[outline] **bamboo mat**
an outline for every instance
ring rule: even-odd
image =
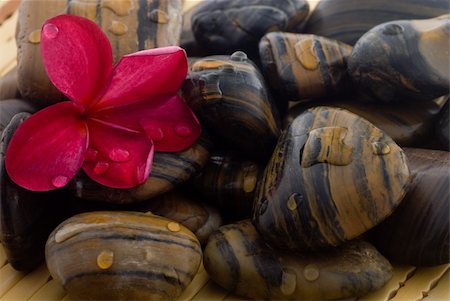
[[[418,300],[431,301],[450,301],[450,264],[438,266],[427,268],[416,268],[412,266],[395,266],[393,278],[381,289],[363,297],[357,300],[366,301],[382,301],[386,300],[399,301],[414,301]],[[2,246],[0,244],[0,301],[20,301],[27,300],[58,301],[62,300],[66,301],[77,300],[67,294],[59,283],[53,280],[44,264],[28,274],[16,271],[8,263]],[[14,37],[17,20],[17,11],[10,17],[3,21],[17,6],[10,4],[18,0],[9,1],[0,0],[0,77],[16,66],[16,46]],[[211,281],[202,265],[196,276],[188,288],[184,291],[178,300],[214,301],[227,300],[245,300],[226,291]],[[199,0],[185,0],[185,10],[196,4]],[[313,1],[312,7],[316,6]],[[7,10],[4,8],[8,5]]]

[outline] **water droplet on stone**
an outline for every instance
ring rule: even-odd
[[[38,29],[31,32],[28,37],[29,42],[33,44],[37,44],[40,43],[41,34],[41,30],[39,29]]]
[[[254,190],[256,186],[257,180],[256,175],[248,175],[244,177],[243,185],[243,189],[246,193],[250,193],[250,192],[254,191]]]
[[[200,80],[201,84],[200,87],[200,91],[202,98],[203,101],[216,101],[221,100],[223,95],[222,91],[220,87],[220,78],[219,73],[215,72],[211,72],[200,76]]]
[[[104,269],[109,269],[113,264],[114,258],[114,254],[112,251],[108,250],[104,250],[100,252],[100,253],[97,257],[97,266],[101,269],[106,270]]]
[[[152,10],[149,15],[149,19],[153,22],[163,24],[165,24],[169,22],[169,18],[168,14],[164,11],[163,10],[155,9],[156,10]]]
[[[344,139],[348,130],[342,127],[324,127],[311,130],[305,143],[305,144],[301,150],[300,163],[303,168],[307,168],[313,165],[321,163],[327,163],[338,166],[343,166],[348,165],[352,162],[353,148],[345,143]]]
[[[267,209],[268,205],[268,201],[267,199],[263,199],[261,202],[261,204],[259,210],[259,215],[263,215]]]
[[[128,26],[124,23],[119,21],[112,21],[110,28],[109,26],[109,31],[116,35],[121,35],[125,34],[128,30]]]
[[[42,34],[45,35],[43,36],[49,39],[53,39],[56,38],[59,32],[59,30],[57,26],[53,24],[49,23],[45,25],[42,30]]]
[[[100,161],[98,162],[97,162],[93,170],[94,174],[99,175],[104,174],[109,168],[109,164],[108,162]]]
[[[245,52],[239,51],[237,51],[233,53],[230,58],[233,61],[240,62],[247,61],[248,58]]]
[[[159,141],[163,140],[164,136],[164,132],[163,131],[160,127],[152,126],[146,126],[145,129],[147,136],[153,141]]]
[[[283,294],[288,296],[294,293],[294,292],[296,288],[297,281],[297,277],[295,271],[290,269],[285,269],[287,270],[283,271],[282,278],[281,286],[280,288]]]
[[[234,72],[234,66],[231,64],[225,63],[227,64],[223,64],[219,66],[219,70],[221,70],[221,71],[230,73]]]
[[[93,161],[97,158],[98,152],[98,151],[92,148],[88,148],[85,155],[85,161],[89,162]]]
[[[191,135],[192,133],[192,128],[187,125],[181,124],[179,124],[175,126],[174,130],[176,134],[182,137],[187,137]]]
[[[115,148],[111,150],[108,155],[111,160],[117,162],[124,162],[129,160],[130,159],[130,155],[128,151],[122,148]]]
[[[397,24],[388,24],[384,26],[383,34],[388,35],[397,35],[403,32],[403,30],[404,30],[402,26]]]
[[[374,154],[377,155],[385,155],[390,153],[390,149],[389,145],[386,144],[381,142],[373,142],[372,145],[372,149]]]
[[[289,210],[293,211],[297,209],[297,201],[296,199],[299,194],[298,193],[294,193],[288,198],[287,202],[287,206]]]
[[[297,59],[305,69],[310,70],[314,70],[318,68],[319,66],[319,61],[314,51],[313,40],[311,39],[303,39],[295,44],[294,49],[295,47],[295,52]]]
[[[304,269],[303,274],[306,280],[310,281],[314,281],[319,278],[320,274],[319,269],[315,264],[308,264]]]
[[[60,175],[52,178],[51,182],[54,187],[59,188],[63,187],[64,186],[68,183],[68,178],[66,176]]]
[[[170,222],[167,225],[167,229],[168,227],[169,231],[173,232],[177,232],[181,230],[181,228],[179,224],[180,223],[174,222]]]

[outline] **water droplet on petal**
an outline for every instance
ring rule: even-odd
[[[315,264],[308,264],[304,269],[303,274],[306,280],[311,281],[313,281],[319,278],[320,274],[319,269]]]
[[[167,225],[167,229],[168,227],[169,231],[173,232],[177,232],[181,230],[181,228],[179,224],[175,222],[169,222]]]
[[[97,158],[98,152],[98,151],[92,148],[88,148],[85,155],[85,161],[89,162],[95,160]]]
[[[61,175],[53,177],[51,181],[53,186],[57,188],[60,188],[64,186],[68,183],[68,178],[66,176]]]
[[[109,153],[109,157],[112,161],[119,162],[124,162],[129,160],[130,159],[130,155],[128,151],[122,148],[113,148]]]
[[[191,135],[192,131],[192,130],[189,126],[182,124],[180,124],[175,126],[174,130],[176,134],[182,137],[186,137]]]
[[[164,138],[164,134],[161,128],[154,126],[150,126],[145,128],[145,131],[148,137],[153,141],[160,141]]]
[[[97,266],[101,269],[108,269],[112,266],[114,259],[114,254],[112,251],[108,250],[103,250],[97,257]]]
[[[96,175],[100,175],[105,173],[109,168],[109,164],[108,162],[100,161],[101,162],[97,162],[93,170],[93,171]]]
[[[230,58],[232,61],[243,62],[241,61],[246,61],[248,59],[246,53],[242,51],[237,51],[233,53]]]
[[[33,44],[36,44],[40,43],[41,33],[40,29],[38,29],[31,32],[28,37],[29,42]]]
[[[375,155],[384,155],[389,154],[391,150],[389,146],[389,145],[386,144],[381,142],[373,142],[372,145],[372,150]]]
[[[47,38],[49,39],[53,39],[57,37],[59,30],[57,26],[53,24],[49,23],[45,25],[42,30],[42,34]]]

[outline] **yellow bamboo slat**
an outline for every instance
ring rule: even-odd
[[[16,64],[17,49],[15,39],[15,30],[18,17],[18,11],[16,11],[11,17],[4,21],[4,22],[0,28],[0,51],[1,55],[0,70],[0,77],[6,73],[13,68]]]
[[[450,270],[447,270],[447,271],[439,281],[436,286],[436,287],[433,288],[423,300],[426,301],[446,301],[450,300]]]
[[[203,288],[203,289],[199,291],[197,295],[196,295],[190,300],[195,301],[210,301],[212,300],[217,301],[221,301],[230,293],[210,280]]]
[[[66,293],[64,289],[60,283],[53,279],[48,282],[35,293],[29,300],[32,301],[59,301],[65,297]]]
[[[4,264],[5,266],[7,262],[7,258],[3,247],[0,243],[0,268],[4,266]]]
[[[48,270],[45,265],[41,265],[41,266],[28,274],[10,289],[0,300],[1,301],[20,301],[27,300],[37,291],[48,282],[50,275]]]
[[[450,264],[446,264],[438,266],[417,269],[415,273],[405,284],[391,300],[392,301],[418,301],[423,299],[432,289],[436,284],[449,269],[450,268]]]
[[[5,264],[0,270],[0,297],[2,297],[18,282],[26,275],[26,273],[20,272],[15,270],[10,264]]]
[[[207,283],[209,279],[209,277],[202,263],[197,274],[192,281],[188,287],[186,288],[178,299],[178,301],[188,301],[192,299]]]
[[[387,284],[380,289],[365,296],[359,299],[361,301],[382,301],[391,299],[410,277],[416,268],[412,266],[398,266],[400,267],[395,267],[393,272],[393,276]]]

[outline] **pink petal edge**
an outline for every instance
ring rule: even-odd
[[[66,185],[72,179],[82,166],[88,142],[88,133],[86,125],[79,117],[79,113],[72,102],[62,102],[46,108],[34,114],[22,123],[12,137],[6,153],[5,165],[9,176],[15,183],[29,190],[38,191],[44,191],[56,189]]]
[[[146,181],[149,175],[153,158],[153,143],[142,133],[137,133],[112,127],[96,120],[88,119],[88,126],[90,139],[86,159],[82,168],[90,178],[103,185],[114,188],[132,188]]]
[[[92,117],[112,124],[116,124],[124,128],[136,131],[144,131],[153,142],[155,146],[155,151],[174,152],[184,150],[194,143],[201,134],[201,126],[193,112],[183,99],[177,95],[164,95],[156,97],[151,101],[144,101],[123,107],[100,111],[93,114]]]
[[[71,15],[60,15],[46,21],[43,26],[41,32],[41,41],[40,45],[44,66],[51,81],[58,89],[72,100],[80,104],[85,107],[94,102],[97,95],[101,89],[105,86],[107,81],[110,77],[112,69],[112,51],[108,38],[96,24],[88,19]]]
[[[111,79],[105,93],[94,107],[92,111],[97,111],[120,106],[128,105],[145,100],[151,101],[153,97],[164,94],[176,94],[187,74],[187,60],[185,50],[176,46],[171,46],[141,51],[124,56],[113,69]]]

